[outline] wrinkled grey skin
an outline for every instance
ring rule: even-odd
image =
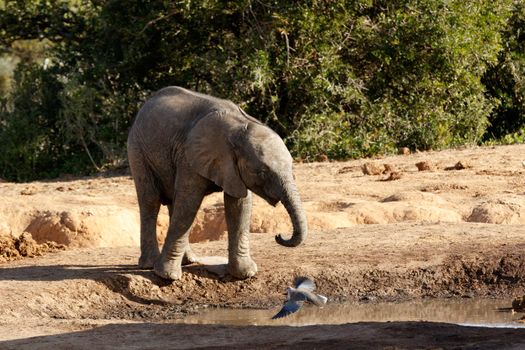
[[[141,224],[141,254],[138,265],[142,268],[153,268],[156,274],[167,279],[179,279],[181,275],[181,265],[194,262],[196,258],[189,245],[189,230],[204,197],[213,192],[224,191],[225,214],[229,234],[228,241],[229,256],[227,270],[234,277],[242,279],[252,277],[257,271],[257,266],[250,256],[249,235],[252,201],[251,191],[263,198],[272,205],[282,202],[290,215],[294,230],[292,237],[287,240],[278,235],[275,240],[280,244],[291,247],[299,245],[307,236],[307,227],[305,215],[292,173],[292,158],[280,137],[270,129],[248,115],[232,102],[197,93],[178,87],[168,87],[159,91],[148,100],[139,112],[129,134],[128,141],[128,157],[138,196]],[[160,253],[156,238],[156,222],[161,203],[169,207],[170,222],[165,243]]]

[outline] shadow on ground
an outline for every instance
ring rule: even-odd
[[[88,330],[63,334],[36,337],[0,342],[1,349],[86,349],[115,349],[204,348],[227,348],[232,349],[263,348],[340,349],[436,349],[517,349],[525,347],[525,329],[505,329],[466,327],[440,323],[416,322],[393,322],[391,323],[359,323],[342,325],[293,327],[283,326],[278,327],[266,326],[231,327],[218,325],[197,325],[145,323],[137,324],[112,324]]]

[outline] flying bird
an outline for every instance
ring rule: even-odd
[[[275,319],[287,316],[299,310],[305,301],[308,301],[318,306],[324,305],[328,301],[327,297],[313,293],[313,291],[316,287],[314,282],[310,279],[306,277],[297,277],[294,282],[294,287],[287,287],[287,298],[281,310],[271,318]]]

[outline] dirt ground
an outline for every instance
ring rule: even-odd
[[[286,318],[270,326],[191,325],[175,323],[186,315],[214,306],[237,308],[273,308],[282,302],[284,290],[297,274],[315,278],[319,293],[328,296],[331,303],[348,301],[368,303],[426,298],[458,298],[487,297],[509,299],[525,293],[525,145],[516,145],[420,153],[354,161],[296,164],[295,173],[309,220],[310,234],[305,244],[296,248],[280,247],[274,241],[274,233],[290,234],[291,224],[282,205],[274,208],[256,198],[252,223],[252,254],[260,270],[254,278],[239,281],[211,272],[213,267],[196,264],[185,268],[182,279],[173,283],[156,277],[151,271],[137,269],[139,233],[138,209],[130,176],[99,177],[19,184],[0,181],[0,349],[91,349],[95,348],[122,349],[192,348],[200,347],[259,348],[299,347],[303,348],[406,349],[466,348],[485,349],[525,348],[525,329],[485,329],[427,322],[395,322],[289,327]],[[221,194],[206,198],[191,234],[194,249],[199,256],[226,256],[225,224]],[[167,215],[164,209],[159,220],[159,241],[163,239],[167,224]]]

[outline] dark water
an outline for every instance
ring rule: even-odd
[[[412,321],[424,321],[452,323],[461,325],[495,327],[525,328],[525,323],[517,322],[525,313],[512,313],[509,308],[511,300],[477,299],[433,299],[429,300],[395,303],[366,303],[328,304],[321,309],[312,305],[305,305],[296,313],[283,319],[271,320],[271,318],[280,308],[268,310],[250,310],[210,309],[196,315],[189,316],[184,319],[182,323],[242,325],[287,325],[298,326],[320,324],[335,324],[365,322]]]

